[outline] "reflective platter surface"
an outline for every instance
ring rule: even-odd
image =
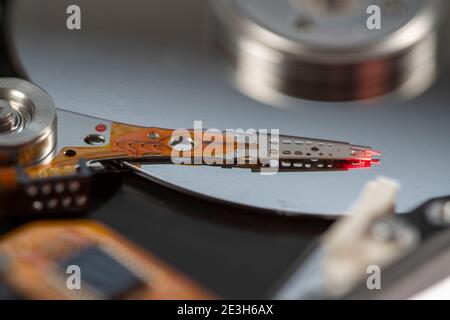
[[[195,120],[202,120],[205,128],[278,128],[285,134],[345,141],[362,145],[369,145],[383,153],[381,164],[369,170],[328,173],[285,173],[272,176],[264,176],[244,170],[201,167],[145,166],[144,169],[173,184],[225,200],[294,213],[333,215],[342,213],[368,180],[380,175],[391,177],[400,181],[402,186],[398,207],[400,212],[410,210],[427,199],[450,194],[450,107],[450,71],[445,72],[439,81],[424,94],[408,102],[321,103],[292,99],[293,109],[274,108],[245,96],[231,85],[223,67],[223,58],[212,51],[205,28],[209,19],[208,1],[161,0],[116,2],[108,0],[67,1],[63,0],[15,0],[12,10],[11,29],[12,39],[22,66],[32,81],[45,89],[53,98],[58,108],[107,119],[140,125],[176,128],[191,128]],[[82,31],[69,31],[66,27],[66,7],[76,3],[82,8]]]

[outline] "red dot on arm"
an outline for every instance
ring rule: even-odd
[[[103,132],[107,130],[107,126],[105,124],[101,123],[99,124],[97,124],[95,128],[96,131],[99,132]]]

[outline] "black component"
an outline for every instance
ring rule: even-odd
[[[85,249],[64,261],[58,264],[65,271],[70,265],[79,266],[81,275],[81,290],[83,290],[85,284],[104,295],[108,299],[117,299],[133,290],[138,288],[143,285],[142,280],[126,267],[99,247],[93,246]]]
[[[91,180],[93,173],[87,166],[84,160],[80,160],[79,169],[76,174],[34,179],[29,178],[21,166],[17,168],[18,176],[18,186],[13,192],[5,193],[7,197],[3,205],[5,207],[0,207],[0,211],[5,213],[2,215],[17,217],[42,217],[46,216],[53,217],[61,215],[84,213],[90,209],[91,197]]]
[[[18,179],[18,186],[11,191],[0,192],[0,217],[9,220],[12,218],[16,220],[28,219],[57,218],[73,218],[87,213],[91,210],[101,205],[115,193],[122,183],[121,169],[105,164],[104,168],[92,168],[87,166],[84,159],[80,159],[78,170],[76,174],[34,179],[29,178],[21,167],[17,167]]]
[[[431,199],[408,214],[400,216],[400,218],[414,225],[419,231],[422,237],[423,242],[428,239],[433,237],[441,231],[447,230],[450,225],[450,221],[443,221],[442,220],[440,224],[430,218],[432,218],[429,214],[432,206],[440,203],[444,204],[445,203],[450,202],[450,197],[443,197],[441,198]]]

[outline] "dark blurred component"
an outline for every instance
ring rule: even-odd
[[[160,300],[173,299],[212,299],[214,296],[189,278],[180,273],[148,251],[144,251],[101,224],[88,220],[66,220],[39,221],[24,225],[1,237],[0,242],[0,251],[8,263],[4,269],[2,278],[10,289],[19,292],[27,299],[47,300],[86,299]]]
[[[432,200],[419,207],[408,215],[401,218],[414,226],[420,231],[422,239],[419,246],[412,252],[395,263],[388,266],[383,270],[382,279],[382,290],[368,290],[365,283],[361,283],[344,298],[348,299],[448,299],[448,291],[444,293],[438,290],[434,291],[434,286],[441,284],[445,286],[443,279],[448,279],[450,273],[447,266],[450,264],[450,252],[448,248],[450,241],[450,233],[448,228],[450,225],[450,198],[446,197]]]
[[[292,271],[286,281],[276,290],[274,297],[280,299],[400,299],[409,298],[449,276],[448,268],[442,268],[450,262],[447,248],[450,235],[447,228],[450,224],[450,198],[433,199],[406,215],[393,215],[398,185],[394,182],[384,178],[369,182],[359,199],[348,212],[348,216],[336,222],[302,258],[299,266]],[[378,274],[378,284],[371,282],[370,276]]]
[[[82,273],[81,291],[87,287],[90,288],[107,299],[116,299],[144,285],[140,278],[120,262],[97,246],[86,248],[75,255],[59,263],[59,266],[65,271],[69,266],[74,265],[79,267]]]
[[[435,80],[440,61],[442,23],[448,12],[447,1],[435,0],[428,1],[414,0],[366,0],[362,1],[342,0],[217,0],[212,1],[217,22],[217,38],[220,46],[235,67],[234,78],[242,91],[264,102],[273,102],[284,95],[319,101],[345,101],[375,98],[395,91],[400,96],[415,96],[429,87]]]

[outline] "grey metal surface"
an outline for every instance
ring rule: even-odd
[[[408,103],[362,103],[340,104],[318,103],[295,100],[296,110],[277,109],[257,102],[243,95],[230,86],[221,66],[222,60],[214,55],[205,40],[206,1],[160,0],[145,1],[131,0],[125,4],[119,1],[97,0],[70,1],[62,0],[15,0],[12,15],[12,35],[20,60],[32,80],[47,90],[56,102],[57,107],[98,117],[140,125],[191,128],[194,120],[203,120],[204,127],[227,128],[281,128],[281,133],[344,141],[362,145],[369,145],[383,152],[382,163],[373,169],[348,172],[318,173],[285,173],[272,176],[262,176],[245,170],[202,167],[148,166],[142,168],[173,184],[205,194],[241,203],[291,212],[334,214],[342,213],[350,201],[355,198],[366,181],[378,175],[385,175],[399,180],[403,185],[398,207],[400,211],[407,211],[428,198],[450,194],[450,144],[448,140],[450,133],[450,71],[426,93]],[[79,4],[82,9],[82,31],[67,31],[65,21],[68,4]]]
[[[320,2],[326,3],[328,1],[288,0],[275,1],[269,0],[212,0],[218,3],[218,8],[223,9],[227,7],[232,7],[246,18],[272,32],[298,44],[306,42],[316,48],[342,49],[343,51],[357,53],[369,48],[365,47],[381,41],[386,41],[386,36],[392,34],[402,28],[408,23],[415,18],[417,13],[428,6],[438,4],[441,0],[431,0],[427,1],[417,0],[397,1],[398,5],[402,7],[396,14],[390,14],[386,7],[391,0],[369,0],[349,1],[341,0],[340,3],[348,3],[347,8],[339,13],[335,11],[327,11],[320,8]],[[364,27],[368,16],[365,9],[371,5],[376,5],[382,8],[383,18],[383,24],[381,29],[374,32]],[[294,20],[303,16],[313,19],[318,32],[302,32],[293,25]],[[420,37],[421,29],[414,37]],[[365,54],[375,54],[374,50]],[[382,48],[387,51],[393,48]],[[340,19],[343,15],[348,19]],[[404,45],[402,42],[395,45]]]
[[[111,122],[107,120],[92,117],[72,112],[61,110],[57,110],[58,122],[58,132],[57,149],[58,151],[65,147],[96,147],[108,144],[110,139]],[[86,136],[93,134],[99,134],[96,130],[97,124],[104,124],[106,128],[106,131],[99,133],[104,137],[105,141],[104,144],[95,145],[95,146],[87,144],[84,140]]]

